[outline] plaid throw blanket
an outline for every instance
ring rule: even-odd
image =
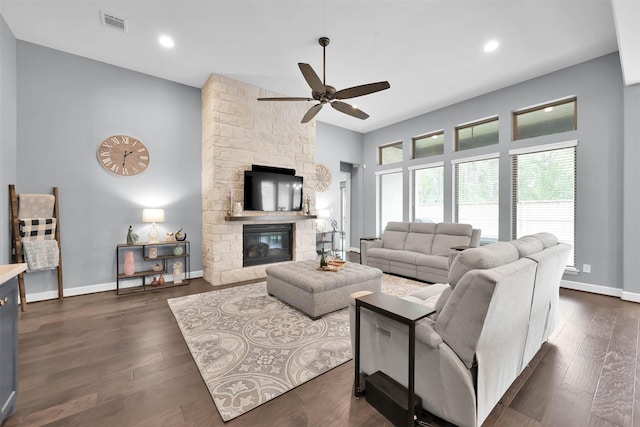
[[[21,241],[53,240],[55,238],[56,218],[26,218],[19,220],[20,232]]]

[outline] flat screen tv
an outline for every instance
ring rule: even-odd
[[[302,192],[303,188],[303,178],[300,176],[295,176],[295,171],[288,169],[272,168],[261,166],[254,166],[254,170],[250,171],[245,171],[244,180],[244,210],[269,211],[301,211],[303,198]]]

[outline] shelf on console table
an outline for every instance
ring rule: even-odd
[[[226,221],[296,221],[312,219],[317,219],[317,215],[258,215],[254,216],[248,215],[244,215],[242,216],[226,216],[224,217]]]

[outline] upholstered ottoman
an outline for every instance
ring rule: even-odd
[[[270,266],[265,269],[267,277],[267,293],[302,311],[314,320],[330,312],[344,308],[349,306],[350,294],[359,291],[381,292],[382,271],[376,268],[349,262],[340,271],[318,271],[319,261],[309,261],[289,262]]]

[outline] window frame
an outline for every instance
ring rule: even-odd
[[[498,139],[495,144],[485,145],[487,146],[499,144],[499,135],[500,137],[499,128],[499,115],[495,115],[487,118],[456,126],[454,129],[455,137],[455,143],[454,148],[455,152],[459,152],[471,149],[484,147],[486,146],[477,147],[473,147],[467,148],[460,150],[460,140],[459,135],[461,130],[493,122],[498,122]]]
[[[518,137],[518,117],[524,114],[540,111],[550,107],[554,107],[571,103],[572,101],[574,104],[574,114],[573,131],[577,130],[578,120],[578,100],[576,95],[571,97],[549,102],[531,107],[526,108],[512,112],[512,135],[513,141],[516,141],[529,138],[531,137],[521,138]],[[538,135],[540,136],[557,134],[555,133],[549,133],[551,134]],[[561,131],[556,133],[562,133]]]
[[[392,164],[401,163],[404,159],[404,152],[403,141],[401,140],[399,141],[398,141],[382,145],[378,147],[378,166],[383,166]],[[394,147],[392,146],[398,146],[400,147],[403,154],[403,159],[397,162],[385,163],[381,162],[383,161],[383,150],[386,148]]]
[[[444,154],[444,147],[445,143],[444,138],[444,129],[436,131],[431,132],[418,136],[412,137],[411,150],[412,148],[411,155],[411,159],[421,159],[435,156]],[[434,136],[438,136],[442,135],[443,142],[442,145],[442,153],[432,155],[428,156],[416,157],[416,141],[419,140],[431,138]]]
[[[518,200],[517,175],[517,170],[514,165],[517,161],[517,156],[551,151],[572,148],[574,149],[574,166],[573,201],[573,257],[565,267],[565,271],[576,271],[576,247],[575,243],[576,235],[577,211],[577,186],[578,158],[577,156],[578,140],[569,140],[562,142],[554,143],[509,150],[510,161],[511,165],[511,204],[510,208],[511,212],[511,239],[517,239],[518,224],[517,207]]]
[[[500,227],[500,206],[501,201],[500,194],[500,166],[501,152],[494,152],[483,155],[460,158],[451,160],[452,188],[452,223],[459,223],[459,168],[460,164],[468,163],[491,160],[497,160],[498,165],[496,177],[498,188],[498,199],[497,203],[498,207],[497,214],[497,226],[498,236],[487,238],[485,234],[481,236],[481,245],[492,243],[499,241]]]
[[[445,171],[445,162],[443,161],[430,163],[412,166],[408,168],[409,175],[409,214],[412,222],[416,220],[415,215],[415,172],[419,170],[439,168],[442,168],[442,174],[443,186],[442,191],[443,195],[442,206],[442,222],[444,222],[445,190],[445,181],[444,177]]]
[[[400,204],[402,211],[402,220],[404,220],[404,167],[397,167],[388,169],[380,170],[375,172],[376,184],[376,235],[381,236],[384,230],[382,222],[382,215],[381,180],[384,175],[399,174],[401,175],[402,188],[400,192],[401,203]]]

